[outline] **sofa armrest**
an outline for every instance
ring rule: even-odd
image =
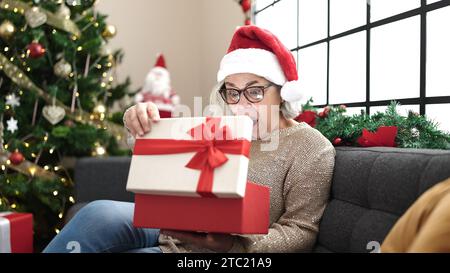
[[[131,159],[130,157],[117,157],[95,158],[90,157],[88,158],[82,158],[77,161],[74,170],[75,192],[76,202],[89,202],[103,199],[132,202],[134,199],[134,195],[130,192],[126,192],[126,186]]]

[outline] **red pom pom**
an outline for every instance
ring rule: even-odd
[[[333,145],[337,146],[342,144],[342,139],[338,137],[337,137],[332,141]]]
[[[241,2],[241,6],[244,13],[248,11],[249,9],[250,11],[251,5],[251,1],[249,0],[242,0]]]
[[[9,159],[13,165],[18,165],[24,161],[24,158],[23,154],[16,150],[16,151],[10,154]]]
[[[44,47],[40,43],[36,42],[32,42],[27,46],[27,50],[31,58],[38,58],[42,57],[45,53],[46,51]]]

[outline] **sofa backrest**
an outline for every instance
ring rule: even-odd
[[[421,194],[434,185],[450,177],[450,151],[437,150],[387,148],[381,147],[373,148],[337,147],[335,166],[332,183],[331,200],[325,210],[320,226],[319,234],[314,252],[371,252],[377,249],[398,219],[414,202]]]

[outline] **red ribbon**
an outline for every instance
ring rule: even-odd
[[[207,117],[206,122],[187,131],[193,138],[193,140],[154,139],[137,139],[135,145],[133,155],[155,155],[197,152],[184,167],[200,170],[200,175],[197,187],[197,193],[204,197],[217,197],[212,193],[214,169],[225,164],[228,160],[226,153],[231,154],[243,155],[249,158],[250,142],[245,139],[233,139],[229,127],[226,126],[219,128],[220,118]]]
[[[376,132],[371,132],[366,129],[363,129],[362,134],[357,140],[358,144],[363,147],[371,147],[378,146],[395,147],[396,145],[395,140],[397,136],[398,128],[395,126],[380,126]]]

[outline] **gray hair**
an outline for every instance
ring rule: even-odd
[[[289,102],[283,100],[280,107],[283,116],[287,119],[292,119],[298,116],[301,110],[302,103],[301,101]],[[224,82],[225,81],[221,81],[214,86],[210,95],[210,104],[219,106],[223,113],[231,113],[230,109],[224,101],[219,93],[219,89],[223,86]],[[278,90],[280,93],[281,86],[273,84]]]

